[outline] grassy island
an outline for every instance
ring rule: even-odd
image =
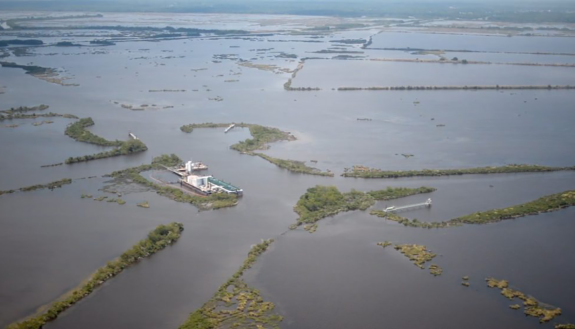
[[[101,152],[96,154],[74,157],[70,157],[64,161],[67,164],[71,164],[81,162],[85,162],[98,159],[133,154],[146,151],[147,147],[142,141],[138,140],[118,141],[120,140],[110,141],[96,135],[85,129],[88,127],[94,125],[94,121],[90,118],[84,118],[70,125],[66,129],[65,134],[78,141],[102,146],[116,147],[115,149],[108,151]]]
[[[269,246],[274,240],[263,240],[263,242],[252,247],[248,254],[248,257],[238,271],[225,283],[221,286],[212,298],[199,309],[190,314],[186,322],[179,327],[179,329],[209,329],[232,328],[254,328],[258,329],[269,328],[279,328],[279,324],[283,319],[280,315],[273,313],[275,306],[273,303],[264,301],[258,290],[248,286],[241,278],[245,271],[251,267],[262,253],[266,251]]]
[[[193,204],[201,210],[218,209],[237,205],[237,195],[222,193],[217,193],[206,196],[193,195],[175,187],[168,186],[164,186],[154,183],[143,177],[140,173],[146,171],[157,169],[164,169],[164,166],[174,166],[179,164],[183,161],[177,155],[173,154],[171,155],[164,155],[154,158],[151,164],[143,165],[114,172],[109,175],[119,181],[123,180],[130,183],[136,183],[147,187],[155,191],[160,195],[165,196],[175,201]]]
[[[460,226],[463,224],[484,224],[498,222],[504,220],[513,219],[521,217],[556,211],[575,205],[575,190],[571,190],[542,197],[536,200],[522,204],[506,208],[489,210],[490,211],[479,212],[455,218],[448,221],[438,222],[422,222],[415,219],[411,220],[391,212],[387,212],[380,210],[372,210],[369,214],[392,220],[409,227],[432,228],[443,228]]]
[[[99,159],[132,154],[146,151],[147,147],[144,143],[139,140],[132,140],[124,142],[121,146],[110,151],[100,152],[95,154],[75,157],[70,157],[64,161],[67,164],[71,164],[81,162],[85,162]]]
[[[492,278],[488,278],[486,279],[488,287],[493,288],[501,289],[501,294],[510,300],[515,300],[516,298],[523,301],[524,311],[526,315],[539,318],[539,322],[542,323],[549,322],[557,316],[561,315],[561,309],[548,306],[545,306],[533,297],[529,296],[518,290],[513,289],[509,287],[509,282],[506,280],[499,280]],[[520,305],[512,305],[509,307],[515,310],[520,309]]]
[[[88,296],[100,286],[120,273],[125,269],[139,262],[140,259],[148,257],[157,252],[172,244],[178,240],[183,230],[183,224],[179,223],[172,223],[167,225],[161,225],[157,227],[149,233],[146,239],[140,241],[130,249],[125,252],[118,258],[108,263],[96,271],[86,283],[63,296],[40,314],[34,316],[23,321],[9,325],[6,329],[39,329],[49,322],[57,318],[59,314],[65,311],[84,298]]]
[[[12,190],[0,191],[0,195],[6,194],[10,194],[18,191],[25,192],[32,191],[40,189],[48,189],[52,190],[56,188],[60,188],[64,185],[67,185],[72,183],[72,179],[68,178],[67,178],[56,181],[45,184],[39,184],[20,188],[17,190]]]
[[[384,201],[385,200],[389,200],[401,198],[419,194],[430,193],[436,191],[436,188],[426,187],[413,188],[395,187],[388,187],[388,189],[366,192],[375,199]]]
[[[41,105],[30,107],[24,106],[20,106],[15,108],[13,107],[7,110],[0,111],[0,112],[8,114],[22,113],[34,111],[42,111],[47,109],[50,107],[47,105],[41,104]]]
[[[557,211],[575,205],[575,190],[571,190],[542,197],[536,200],[523,204],[501,209],[496,209],[483,212],[478,212],[468,215],[456,218],[449,221],[450,223],[481,224],[496,222],[503,220],[512,219],[532,215],[536,215],[541,213]]]
[[[403,217],[397,214],[392,212],[388,212],[381,210],[371,210],[370,214],[378,217],[385,218],[389,220],[394,221],[407,227],[411,227],[428,228],[428,229],[435,228],[442,228],[460,226],[461,224],[453,222],[424,222],[417,219],[410,220],[409,218]]]
[[[297,139],[291,133],[280,130],[276,128],[268,127],[254,124],[238,123],[235,127],[249,128],[252,138],[244,140],[230,146],[230,148],[244,154],[254,156],[258,156],[279,167],[295,173],[300,173],[332,177],[334,173],[328,172],[323,172],[319,169],[307,166],[304,161],[288,160],[276,158],[254,151],[270,149],[268,144],[280,141],[292,141]],[[226,128],[230,126],[230,123],[202,123],[198,124],[190,124],[180,127],[180,130],[187,133],[191,133],[195,128]]]
[[[386,171],[379,169],[360,166],[354,166],[352,169],[346,168],[341,176],[345,177],[366,178],[398,178],[424,176],[446,176],[472,174],[487,174],[510,173],[550,172],[557,171],[575,170],[575,166],[571,167],[551,167],[535,165],[517,164],[495,167],[482,167],[462,169],[431,169],[400,171]]]
[[[406,244],[401,245],[395,245],[393,249],[400,251],[404,255],[410,259],[413,263],[415,265],[421,269],[425,269],[425,263],[432,261],[437,255],[428,250],[426,246],[413,244],[414,245]],[[435,264],[431,264],[429,268],[431,275],[438,276],[442,274],[442,270],[439,266]],[[384,248],[392,244],[386,241],[386,242],[377,243]]]
[[[78,119],[78,117],[70,114],[46,113],[26,113],[29,112],[44,111],[50,107],[47,105],[41,104],[41,105],[30,107],[22,106],[5,110],[0,111],[0,121],[18,119],[34,119],[42,117],[60,117],[72,119]]]
[[[26,65],[21,65],[11,62],[0,62],[0,66],[10,68],[18,68],[22,69],[27,73],[25,74],[35,75],[54,74],[55,70],[51,68],[47,68],[38,66]]]
[[[388,200],[421,193],[428,193],[436,190],[428,187],[413,188],[393,188],[389,187],[385,190],[371,191],[366,193],[355,190],[345,193],[341,193],[335,186],[321,186],[319,185],[307,190],[305,194],[301,196],[293,210],[299,215],[299,217],[296,224],[292,225],[292,229],[303,224],[314,224],[318,221],[326,217],[335,215],[341,212],[356,210],[365,210],[374,205],[377,200]],[[315,231],[317,227],[312,230]]]
[[[68,136],[76,140],[76,141],[88,143],[93,144],[100,146],[110,146],[117,147],[121,146],[124,142],[118,140],[114,141],[109,141],[101,137],[95,135],[89,131],[84,128],[86,128],[95,125],[95,124],[92,118],[88,117],[89,118],[83,118],[76,122],[71,124],[66,128],[65,133]]]
[[[315,175],[333,177],[334,175],[331,171],[324,172],[319,169],[307,166],[303,161],[292,160],[288,160],[271,157],[265,154],[259,153],[254,153],[254,155],[258,156],[279,167],[290,171],[296,173],[301,173]]]

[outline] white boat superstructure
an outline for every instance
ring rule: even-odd
[[[225,133],[226,133],[235,127],[235,124],[231,124],[230,126],[225,129]]]
[[[195,171],[208,169],[207,165],[206,165],[201,162],[192,162],[191,160],[185,163],[185,169],[188,174],[191,174],[191,172]]]

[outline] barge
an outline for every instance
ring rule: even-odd
[[[243,190],[231,184],[221,180],[217,179],[212,176],[206,176],[188,175],[180,179],[181,186],[185,187],[193,191],[202,195],[209,195],[213,193],[220,193],[235,194],[238,196],[243,196]]]

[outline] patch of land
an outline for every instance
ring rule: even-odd
[[[130,249],[125,252],[118,258],[109,262],[104,266],[98,269],[82,286],[77,288],[63,296],[46,308],[39,311],[40,314],[35,315],[23,321],[9,325],[6,329],[40,329],[49,322],[54,320],[62,313],[89,295],[107,281],[119,274],[125,269],[139,262],[140,259],[149,257],[153,254],[176,242],[180,237],[183,228],[183,224],[175,222],[167,225],[161,225],[157,227],[148,234],[147,238],[140,241]]]
[[[141,140],[118,141],[120,140],[110,141],[105,139],[90,132],[86,128],[95,124],[91,118],[84,118],[70,125],[66,129],[65,134],[78,141],[101,146],[115,147],[115,149],[95,154],[76,157],[71,157],[65,160],[65,164],[70,164],[123,155],[127,155],[146,151],[147,147]]]
[[[254,156],[258,156],[279,167],[295,173],[301,173],[313,175],[328,176],[333,176],[332,172],[323,172],[319,169],[307,166],[304,161],[288,160],[276,158],[254,151],[269,149],[269,144],[280,141],[293,141],[297,139],[289,132],[282,131],[276,128],[268,127],[254,124],[238,123],[234,127],[249,128],[252,138],[244,140],[230,146],[230,148],[244,154]],[[228,128],[232,123],[201,123],[199,124],[190,124],[180,127],[180,130],[187,133],[191,133],[194,129],[201,128]]]
[[[571,167],[552,167],[535,165],[519,164],[511,164],[511,165],[487,167],[483,167],[460,169],[431,169],[400,171],[389,171],[357,165],[352,168],[345,168],[344,172],[341,176],[345,177],[364,178],[398,178],[424,176],[448,176],[455,175],[478,174],[490,174],[513,173],[546,172],[562,171],[575,170],[575,166]]]
[[[545,305],[533,297],[529,296],[518,290],[513,289],[509,287],[509,282],[506,280],[499,280],[492,278],[488,278],[486,279],[488,287],[493,288],[497,288],[501,290],[501,294],[510,300],[518,299],[523,301],[524,312],[527,316],[531,316],[539,318],[539,322],[542,323],[548,322],[552,320],[557,316],[561,315],[561,309]],[[515,309],[519,309],[521,306],[517,307],[511,304],[510,308]]]
[[[415,265],[421,269],[425,269],[425,263],[432,261],[437,255],[434,253],[428,250],[426,246],[422,245],[410,244],[404,244],[400,245],[395,245],[393,249],[400,251],[404,255],[410,259],[413,263]],[[429,268],[431,275],[438,276],[442,274],[442,270],[439,266],[435,264],[431,264]],[[377,243],[384,248],[392,243],[387,242]]]
[[[2,67],[23,69],[26,73],[30,75],[50,83],[58,84],[62,86],[80,86],[77,84],[69,84],[64,81],[71,79],[66,77],[61,76],[55,69],[31,65],[21,65],[11,62],[0,62],[0,64]]]
[[[400,90],[570,90],[575,89],[575,85],[463,85],[465,86],[458,85],[456,86],[386,86],[364,87],[338,87],[337,91],[359,91],[363,90],[368,91],[377,91]]]
[[[214,296],[199,309],[190,314],[186,322],[179,327],[181,329],[209,329],[236,328],[240,329],[251,328],[261,329],[266,328],[279,328],[279,324],[284,318],[274,312],[275,305],[273,303],[264,301],[258,290],[248,286],[241,278],[245,271],[251,267],[262,253],[266,251],[269,246],[274,240],[270,239],[253,246],[249,252],[247,258],[237,272],[225,283],[220,287]]]
[[[52,190],[56,188],[60,188],[64,185],[67,185],[72,183],[72,179],[68,178],[65,178],[60,180],[52,182],[45,184],[39,184],[20,188],[17,190],[11,190],[1,191],[0,189],[0,195],[7,194],[9,194],[17,192],[17,191],[24,192],[32,191],[40,189],[48,189]]]
[[[305,194],[301,196],[293,210],[299,215],[296,224],[291,225],[290,229],[294,229],[303,224],[312,225],[324,218],[335,215],[342,212],[357,210],[365,210],[374,205],[377,200],[389,200],[422,193],[429,193],[436,190],[432,188],[424,187],[412,189],[408,188],[393,188],[389,187],[385,190],[377,191],[371,191],[366,193],[355,190],[345,193],[341,193],[335,186],[324,186],[318,185],[307,190]],[[311,226],[306,230],[311,230]]]
[[[572,190],[545,196],[533,201],[505,208],[479,212],[455,218],[448,221],[438,222],[423,222],[416,219],[411,220],[391,212],[387,212],[382,210],[372,210],[369,214],[391,220],[410,227],[431,228],[443,228],[459,226],[463,224],[486,224],[527,216],[556,211],[575,205],[575,190]]]

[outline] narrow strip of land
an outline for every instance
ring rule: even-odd
[[[293,141],[297,139],[289,132],[282,131],[276,128],[262,126],[254,124],[238,123],[234,127],[249,128],[252,138],[244,140],[230,146],[230,148],[244,154],[254,156],[258,156],[279,167],[295,173],[301,173],[306,174],[332,177],[334,175],[331,171],[324,172],[316,168],[305,165],[305,162],[300,161],[275,158],[255,151],[269,149],[269,144],[280,141]],[[195,129],[200,128],[228,128],[232,123],[201,123],[199,124],[190,124],[179,127],[183,132],[190,133]]]
[[[88,296],[104,283],[119,274],[125,269],[137,263],[141,258],[146,258],[172,244],[178,240],[183,230],[183,224],[175,222],[167,225],[160,225],[153,230],[148,234],[147,238],[140,241],[130,249],[125,252],[118,258],[108,263],[104,266],[98,269],[84,284],[63,296],[53,303],[39,314],[33,316],[23,321],[9,325],[6,329],[40,329],[49,322],[54,320],[62,313],[84,298]]]
[[[548,172],[563,171],[568,171],[575,170],[575,166],[569,167],[553,167],[536,165],[518,164],[510,164],[512,165],[456,169],[427,169],[419,170],[397,171],[389,171],[357,165],[350,168],[345,168],[344,172],[341,176],[345,177],[364,178],[398,178],[424,176],[448,176],[455,175],[478,174],[522,173]]]
[[[504,208],[478,212],[441,222],[423,222],[416,219],[411,220],[391,212],[387,212],[382,210],[372,210],[370,214],[397,222],[409,227],[432,228],[443,228],[459,226],[463,224],[484,224],[496,222],[544,213],[558,211],[575,205],[575,190],[570,190],[562,192],[541,197],[541,198],[526,203]]]
[[[85,129],[88,127],[94,125],[94,121],[90,118],[83,118],[67,127],[65,134],[78,141],[101,146],[115,147],[115,149],[90,155],[71,157],[65,160],[66,165],[81,162],[85,162],[105,158],[132,154],[146,151],[147,147],[143,142],[138,139],[134,139],[127,141],[110,141],[96,135]]]
[[[278,328],[279,324],[284,318],[274,312],[275,305],[273,303],[264,301],[258,290],[248,286],[241,278],[245,271],[251,267],[262,253],[265,252],[273,240],[269,239],[252,247],[248,254],[248,257],[238,271],[225,283],[220,287],[213,297],[200,308],[189,315],[187,321],[178,328],[183,329],[210,329],[233,328],[245,329],[250,328]]]
[[[24,192],[32,191],[40,189],[48,189],[53,190],[53,189],[62,187],[63,185],[67,185],[72,183],[72,179],[68,178],[65,178],[60,180],[52,182],[45,184],[39,184],[20,188],[16,190],[9,190],[1,191],[0,189],[0,195],[7,194],[9,194],[17,192],[17,191]]]

